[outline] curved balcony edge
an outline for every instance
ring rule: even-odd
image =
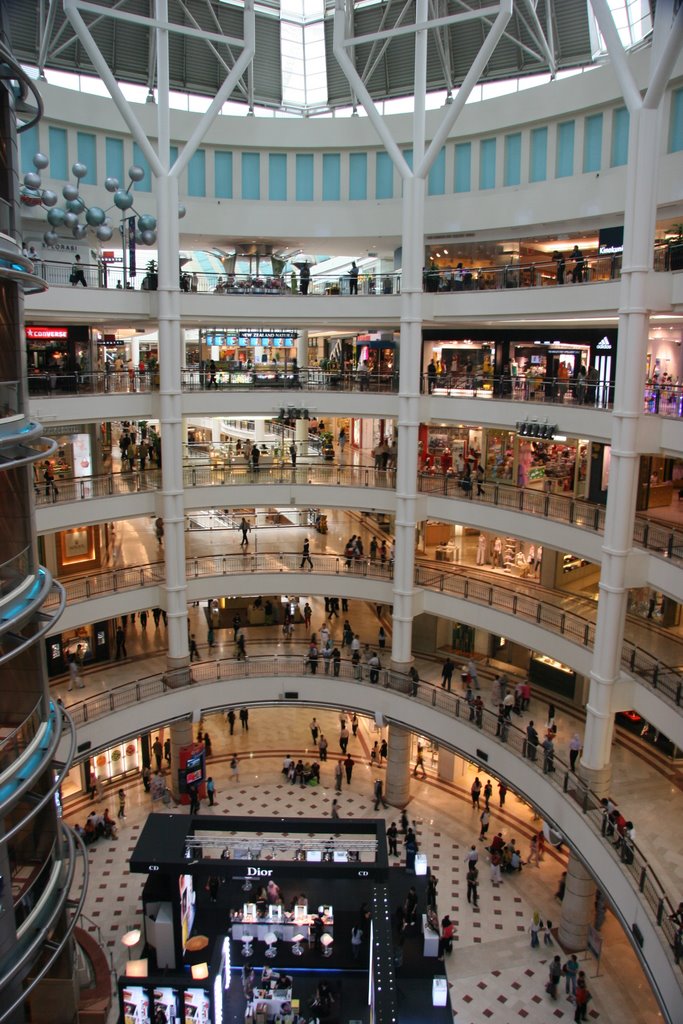
[[[292,687],[296,687],[299,706],[329,708],[348,706],[434,737],[439,743],[485,768],[525,795],[564,836],[610,896],[614,907],[628,934],[634,921],[657,945],[657,951],[646,943],[648,955],[657,961],[656,969],[650,970],[642,950],[636,947],[671,1022],[676,1019],[670,1008],[680,1005],[682,976],[671,949],[674,927],[668,918],[677,905],[668,894],[639,846],[623,843],[618,853],[610,842],[600,801],[556,755],[550,765],[544,764],[540,749],[531,751],[524,731],[484,708],[480,714],[459,695],[388,670],[379,670],[376,684],[369,679],[367,667],[359,680],[349,662],[342,663],[339,675],[305,673],[306,657],[258,657],[247,661],[205,662],[126,685],[73,706],[74,717],[87,735],[91,717],[107,721],[101,744],[96,730],[90,733],[94,743],[87,756],[111,743],[191,714],[197,708],[205,715],[247,703],[250,707],[292,705]],[[140,723],[143,705],[149,706],[148,722]],[[243,685],[247,677],[250,681],[248,694]],[[325,681],[334,682],[327,692]]]
[[[0,1023],[9,1018],[24,1001],[33,989],[43,980],[68,944],[83,908],[87,891],[89,872],[87,852],[82,840],[62,821],[60,825],[66,853],[60,865],[65,877],[60,879],[55,871],[51,882],[31,914],[24,923],[9,956],[12,962],[0,979],[0,991],[20,973],[23,980],[42,952],[48,955],[28,985],[23,988],[21,994],[11,1005],[3,1007],[0,1011]],[[70,893],[73,885],[77,856],[82,862],[82,882],[78,902],[70,906]],[[48,936],[67,906],[72,912],[58,940]],[[54,894],[58,898],[53,902],[49,902],[49,896]]]
[[[44,576],[38,595],[31,597],[27,607],[20,609],[18,613],[11,617],[7,614],[12,609],[4,610],[2,623],[0,625],[0,666],[8,662],[54,629],[55,624],[62,614],[66,605],[66,592],[62,584],[52,578],[48,570],[40,565],[38,574]],[[28,635],[24,635],[28,629]]]
[[[5,843],[46,804],[59,787],[67,774],[75,753],[76,745],[76,728],[69,714],[61,706],[51,702],[50,715],[22,755],[0,778],[0,819],[22,798],[32,785],[48,768],[61,744],[66,725],[68,730],[69,740],[66,758],[54,775],[52,783],[36,802],[32,804],[30,811],[8,831],[3,833],[0,839],[0,843]]]

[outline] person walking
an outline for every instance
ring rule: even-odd
[[[87,282],[85,278],[83,266],[81,263],[81,259],[80,255],[76,254],[72,265],[70,277],[70,282],[73,288],[80,283],[83,287],[87,287]]]
[[[230,779],[234,778],[236,782],[239,782],[239,762],[237,754],[233,752],[230,762]]]
[[[115,636],[116,642],[116,647],[115,660],[120,660],[121,657],[126,658],[127,654],[125,639],[125,632],[122,626],[120,624],[117,628]]]
[[[426,772],[424,762],[424,756],[422,748],[418,744],[418,746],[414,768],[412,773],[413,777],[417,777],[418,770],[421,770],[422,774],[422,779],[426,779]]]
[[[579,962],[577,956],[573,952],[563,966],[562,971],[565,977],[565,988],[566,994],[573,1002],[576,993],[578,973],[579,971]]]
[[[334,775],[335,783],[335,792],[341,793],[342,789],[342,785],[343,775],[344,770],[341,759],[336,762]]]
[[[386,738],[383,738],[380,745],[379,756],[379,761],[380,765],[387,759],[388,755],[388,743]]]
[[[190,637],[189,645],[190,655],[190,663],[195,659],[199,661],[200,657],[196,640],[194,632]]]
[[[303,569],[307,561],[309,566],[309,567],[312,572],[313,566],[312,560],[310,556],[310,542],[307,537],[304,541],[302,552],[302,559],[300,565],[300,569]],[[307,629],[310,624],[310,621],[307,625]]]
[[[471,790],[472,808],[480,809],[480,796],[482,787],[481,782],[478,776],[476,776],[474,782],[472,783]]]
[[[485,808],[480,815],[480,822],[481,824],[479,840],[481,841],[485,841],[488,832],[490,821],[490,814]]]
[[[490,779],[487,779],[486,785],[484,786],[483,793],[484,798],[485,802],[485,810],[488,812],[490,809],[490,801],[492,794],[492,784]]]
[[[349,289],[350,295],[358,295],[358,285],[359,269],[355,261],[352,261],[352,265],[349,271]]]
[[[320,733],[318,741],[319,758],[321,762],[326,762],[327,760],[328,741],[324,734]]]
[[[499,806],[502,807],[505,805],[505,801],[507,793],[507,787],[504,783],[500,782],[498,783],[499,795]]]
[[[355,740],[357,736],[359,725],[359,721],[357,716],[355,712],[352,714],[351,723],[352,733]]]
[[[157,773],[161,772],[161,768],[163,753],[163,746],[160,740],[160,736],[157,736],[152,746],[152,751],[155,757],[157,765]]]
[[[349,733],[348,729],[345,725],[340,728],[339,744],[342,754],[346,755],[349,739]]]
[[[118,791],[118,807],[117,818],[122,819],[126,818],[125,810],[126,800],[126,793],[121,787]]]
[[[378,811],[380,802],[381,802],[385,810],[388,806],[383,794],[383,787],[382,780],[379,778],[375,780],[374,787],[375,811]]]
[[[297,450],[294,441],[290,444],[289,451],[292,468],[296,468],[297,454]]]
[[[214,781],[212,777],[207,777],[207,793],[209,801],[209,806],[214,806],[215,790],[215,785]]]
[[[341,653],[338,647],[334,647],[332,651],[331,656],[334,677],[339,677],[341,664]]]
[[[541,919],[538,911],[534,911],[532,919],[528,929],[531,937],[531,943],[530,941],[531,948],[538,948],[540,945],[539,936],[544,924]]]
[[[248,535],[251,531],[251,527],[249,523],[243,516],[239,527],[242,533],[242,539],[240,544],[241,548],[249,545],[249,540]]]
[[[577,760],[582,748],[582,742],[579,735],[576,731],[571,738],[569,745],[570,767],[571,772],[575,772]]]
[[[234,735],[234,729],[236,718],[234,710],[232,708],[228,710],[226,717],[229,727],[229,733],[231,736]]]
[[[537,751],[539,743],[539,736],[534,726],[534,722],[530,721],[527,727],[526,734],[526,754],[528,759],[535,762],[537,758]]]
[[[240,709],[239,716],[243,732],[244,731],[249,731],[249,713],[248,708],[244,707]]]
[[[555,955],[549,966],[549,979],[546,986],[546,990],[552,999],[557,999],[557,989],[562,973],[561,958],[559,955]]]
[[[472,904],[473,909],[478,910],[478,886],[479,872],[476,863],[470,862],[466,876],[467,888],[467,902]]]
[[[392,822],[390,826],[386,831],[386,833],[388,844],[389,855],[399,857],[398,846],[398,830],[395,822]]]
[[[574,995],[575,1009],[575,1013],[574,1018],[575,1024],[579,1024],[579,1022],[587,1020],[588,1005],[592,997],[588,989],[584,977],[577,980],[577,987]]]
[[[309,725],[310,730],[313,744],[316,745],[318,741],[319,729],[316,717],[313,717]]]
[[[455,669],[455,665],[451,658],[448,656],[444,664],[443,664],[441,673],[442,681],[441,686],[450,692],[451,690],[452,677]]]
[[[467,665],[467,671],[470,678],[471,683],[476,690],[480,690],[477,667],[474,661],[470,659]]]
[[[355,763],[352,758],[350,754],[347,754],[346,758],[344,761],[344,767],[346,775],[347,785],[350,785],[351,783],[353,768]]]
[[[339,810],[339,805],[338,801],[335,797],[332,802],[331,809],[331,818],[337,821],[340,817]]]
[[[80,675],[79,666],[78,662],[74,654],[70,654],[68,659],[69,679],[68,692],[72,691],[74,684],[77,689],[84,689],[85,686]]]

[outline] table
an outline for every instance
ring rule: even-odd
[[[241,916],[239,920],[231,919],[231,935],[234,940],[241,940],[245,934],[251,936],[258,941],[265,941],[265,936],[270,932],[274,933],[280,941],[291,942],[295,935],[302,933],[308,938],[310,937],[310,927],[315,915],[311,915],[302,922],[287,921],[283,922],[272,922],[260,918],[256,920],[246,920]],[[326,931],[333,932],[333,918],[323,918]]]

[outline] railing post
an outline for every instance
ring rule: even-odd
[[[648,549],[649,531],[649,523],[646,522],[643,530],[642,543],[644,548]]]
[[[641,871],[639,881],[639,890],[641,893],[644,892],[645,885],[647,877],[647,869],[644,865]]]
[[[682,683],[678,683],[676,691],[676,702],[677,706],[681,706]]]
[[[565,772],[563,780],[563,792],[566,794],[569,788],[569,779],[570,777],[568,772]]]
[[[600,508],[596,507],[594,510],[594,531],[599,533],[600,527]]]
[[[656,916],[657,924],[661,927],[664,914],[664,899],[660,897],[658,901]]]
[[[437,706],[436,705],[436,693],[437,693],[436,689],[433,689],[432,694],[432,700],[431,702],[433,707]]]
[[[563,635],[565,631],[566,615],[565,613],[562,613],[560,623],[560,631]]]
[[[673,554],[673,546],[674,538],[673,534],[670,534],[668,539],[667,546],[667,558],[671,558]]]
[[[545,518],[549,518],[549,495],[546,494],[544,500],[544,511],[543,513]]]
[[[512,609],[514,615],[518,614],[517,613],[517,604],[518,598],[516,594],[513,598],[513,602]]]
[[[660,667],[659,662],[657,662],[653,670],[653,678],[652,680],[653,688],[657,689],[658,681],[659,669]]]

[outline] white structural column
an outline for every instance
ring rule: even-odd
[[[214,41],[242,48],[241,53],[204,114],[200,117],[173,166],[169,167],[170,142],[169,75],[169,34],[194,35],[195,28],[168,21],[168,0],[155,0],[155,18],[134,15],[136,22],[145,22],[156,35],[157,69],[157,152],[120,88],[80,14],[81,0],[64,0],[65,13],[126,124],[148,161],[157,183],[159,269],[157,298],[158,306],[160,361],[160,422],[162,437],[162,510],[166,567],[166,600],[168,619],[168,664],[171,669],[186,664],[188,659],[187,610],[185,568],[183,484],[183,430],[181,408],[181,377],[182,355],[179,292],[179,220],[178,183],[191,158],[253,57],[255,32],[253,0],[244,0],[244,40],[207,32],[203,33],[207,44]],[[126,20],[127,13],[112,9],[110,16]],[[102,7],[102,17],[107,17],[107,8]]]
[[[405,807],[410,798],[410,751],[411,735],[409,731],[399,726],[391,724],[388,731],[387,741],[388,751],[386,776],[385,797],[389,804],[398,807]]]
[[[598,795],[607,795],[611,771],[610,759],[614,719],[613,697],[621,672],[621,656],[629,585],[629,556],[632,544],[639,473],[638,427],[642,410],[641,368],[645,365],[649,323],[648,287],[652,276],[653,241],[655,229],[658,158],[660,151],[661,98],[682,40],[683,10],[671,24],[672,7],[658,6],[653,44],[650,86],[643,100],[631,73],[606,0],[591,0],[630,114],[629,143],[624,220],[624,243],[620,297],[617,366],[612,428],[610,474],[602,557],[595,645],[586,713],[586,729],[579,773]],[[596,887],[584,866],[573,853],[570,857],[559,929],[560,941],[567,950],[585,949]]]
[[[609,767],[614,717],[612,699],[621,671],[621,655],[629,579],[629,555],[632,545],[639,466],[637,435],[642,409],[641,367],[645,366],[649,323],[648,288],[652,274],[653,244],[656,215],[656,192],[660,135],[660,106],[664,87],[672,69],[683,35],[683,9],[679,9],[672,26],[670,6],[666,15],[658,6],[652,57],[651,84],[643,100],[634,82],[605,0],[591,0],[630,113],[629,145],[624,222],[624,244],[620,298],[617,366],[612,431],[610,474],[603,547],[596,634],[581,771],[600,787]]]

